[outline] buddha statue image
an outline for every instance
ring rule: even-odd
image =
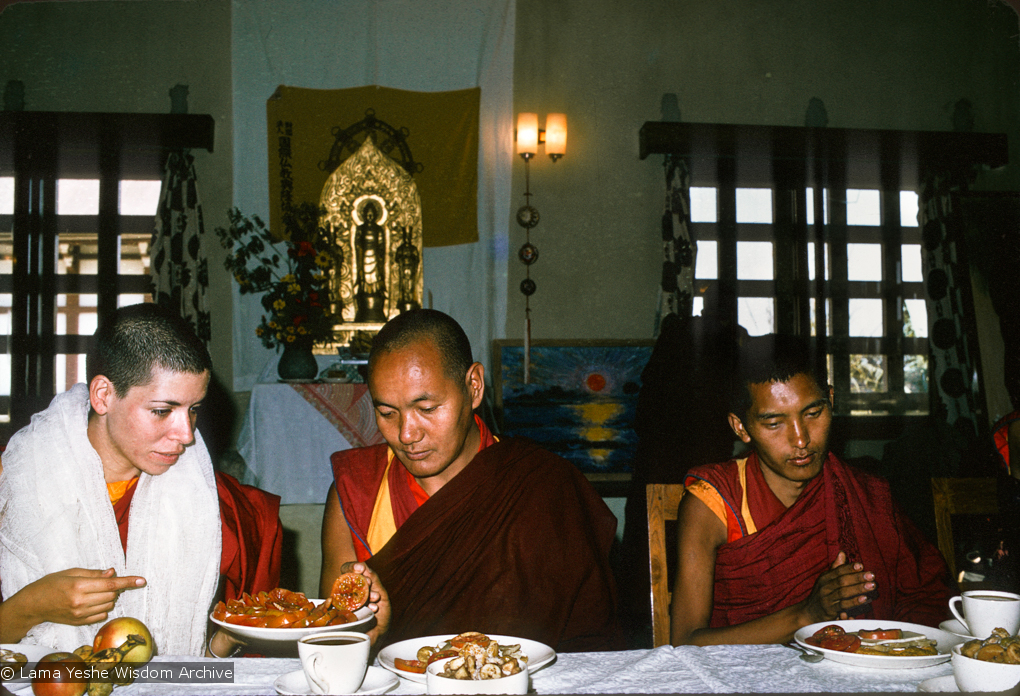
[[[319,225],[332,250],[329,271],[330,301],[342,314],[342,320],[336,327],[338,340],[343,343],[350,341],[357,331],[376,331],[388,320],[406,309],[423,306],[423,248],[421,205],[416,185],[402,166],[376,148],[372,138],[368,136],[355,153],[342,162],[325,182],[319,201],[321,212]],[[346,332],[342,324],[358,324]]]
[[[413,309],[420,308],[420,303],[415,300],[417,285],[417,276],[420,260],[418,250],[412,239],[412,231],[410,227],[404,227],[402,233],[402,241],[395,253],[395,258],[399,273],[399,295],[397,306],[400,313]]]
[[[386,261],[386,241],[385,230],[376,222],[381,215],[376,203],[368,199],[361,208],[362,223],[356,226],[355,247],[357,254],[357,289],[355,293],[356,309],[355,322],[383,322],[387,320],[385,309],[386,289],[385,267]]]

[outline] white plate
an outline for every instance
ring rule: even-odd
[[[924,680],[918,684],[917,690],[921,692],[941,693],[948,692],[952,692],[959,693],[959,689],[957,684],[953,675],[945,675]]]
[[[418,649],[425,646],[436,646],[454,637],[455,633],[406,640],[392,644],[382,649],[378,655],[378,663],[402,678],[422,684],[426,682],[426,674],[419,674],[398,669],[395,665],[395,659],[416,660]],[[552,662],[556,656],[555,650],[545,644],[527,639],[493,634],[486,634],[501,645],[520,644],[522,651],[528,658],[528,669],[531,674]]]
[[[874,620],[868,619],[821,622],[804,627],[797,631],[794,636],[797,643],[809,649],[822,653],[827,659],[844,664],[875,669],[902,669],[928,667],[946,662],[950,659],[952,646],[965,641],[963,637],[942,630],[913,623],[885,620]],[[922,656],[898,656],[849,653],[827,649],[810,645],[805,640],[823,627],[834,624],[841,626],[847,633],[865,629],[883,628],[887,629],[896,628],[917,632],[935,641],[939,654]]]
[[[938,627],[942,630],[954,634],[969,640],[975,638],[970,635],[968,630],[958,619],[953,619],[942,622]]]
[[[8,644],[0,644],[3,649],[11,650],[25,655],[27,660],[26,667],[31,668],[39,659],[52,652],[56,651],[51,648],[28,643]],[[28,682],[19,682],[15,683],[5,682],[4,686],[15,694],[31,694],[31,684]]]
[[[210,616],[210,620],[214,623],[230,632],[239,636],[251,639],[278,642],[292,642],[310,634],[341,630],[350,631],[369,622],[375,614],[366,606],[354,612],[358,620],[338,625],[303,628],[274,628],[250,627],[233,624],[218,620]],[[308,599],[317,605],[324,601],[319,599]]]
[[[4,649],[24,654],[29,664],[33,663],[55,650],[48,647],[25,643],[9,644],[5,643],[0,645]]]
[[[360,695],[379,694],[384,694],[396,687],[399,681],[395,675],[388,671],[377,667],[368,666],[365,678],[360,689],[355,693]],[[278,693],[284,696],[307,696],[315,693],[308,688],[308,683],[303,670],[299,669],[280,676],[274,681],[274,687]]]

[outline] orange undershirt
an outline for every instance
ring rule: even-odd
[[[138,477],[137,476],[128,480],[110,483],[106,484],[111,503],[111,504],[115,505],[137,481]]]
[[[366,536],[368,547],[374,549],[382,548],[396,531],[397,527],[393,517],[388,480],[388,470],[396,461],[406,476],[408,486],[415,500],[419,507],[428,500],[429,496],[409,471],[399,463],[391,447],[389,453],[389,462],[383,474],[381,483],[370,520]],[[482,451],[486,445],[484,437],[480,443],[478,451]],[[476,423],[481,431],[481,419],[475,414]],[[499,441],[493,435],[493,441]]]

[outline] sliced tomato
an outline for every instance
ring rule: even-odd
[[[332,619],[335,618],[335,614],[332,613],[333,609],[326,609],[323,613],[316,615],[314,612],[308,616],[308,625],[311,627],[319,627],[329,625]]]
[[[294,623],[306,617],[302,609],[294,611],[281,612],[266,614],[264,626],[268,628],[273,628],[292,627]]]
[[[370,580],[359,573],[350,572],[340,575],[335,581],[331,593],[332,606],[352,611],[356,611],[367,603],[369,595]]]
[[[892,640],[902,638],[902,629],[885,629],[877,628],[869,630],[861,630],[857,632],[861,639],[868,640]]]
[[[394,659],[394,664],[396,668],[405,671],[421,674],[425,673],[427,667],[427,663],[417,660],[406,660],[398,657]]]
[[[485,647],[490,643],[489,637],[484,634],[478,633],[467,633],[456,636],[450,640],[451,645],[456,648],[460,648],[472,643]]]
[[[830,637],[834,637],[844,635],[845,631],[841,626],[833,624],[834,625],[828,625],[818,630],[811,636],[804,639],[804,642],[816,647],[821,647],[823,639]]]
[[[427,663],[428,664],[442,659],[456,657],[459,655],[459,651],[454,649],[449,649],[447,650],[441,650],[436,652],[429,656]]]
[[[827,636],[845,635],[845,630],[840,626],[835,624],[831,624],[820,629],[813,634],[813,637],[821,638]]]
[[[822,638],[820,642],[819,647],[830,650],[845,652],[855,652],[860,647],[861,643],[860,637],[854,634],[844,634],[840,635],[832,635]]]
[[[343,625],[357,621],[357,617],[355,613],[342,609],[338,609],[336,615],[329,621],[329,625]]]

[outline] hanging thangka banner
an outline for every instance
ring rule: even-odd
[[[282,217],[285,207],[307,203],[317,204],[327,179],[345,159],[355,152],[370,132],[378,148],[410,171],[421,199],[423,246],[442,246],[477,242],[477,197],[480,88],[441,92],[416,92],[373,86],[334,90],[311,89],[280,86],[267,102],[270,214],[269,229],[283,230]]]

